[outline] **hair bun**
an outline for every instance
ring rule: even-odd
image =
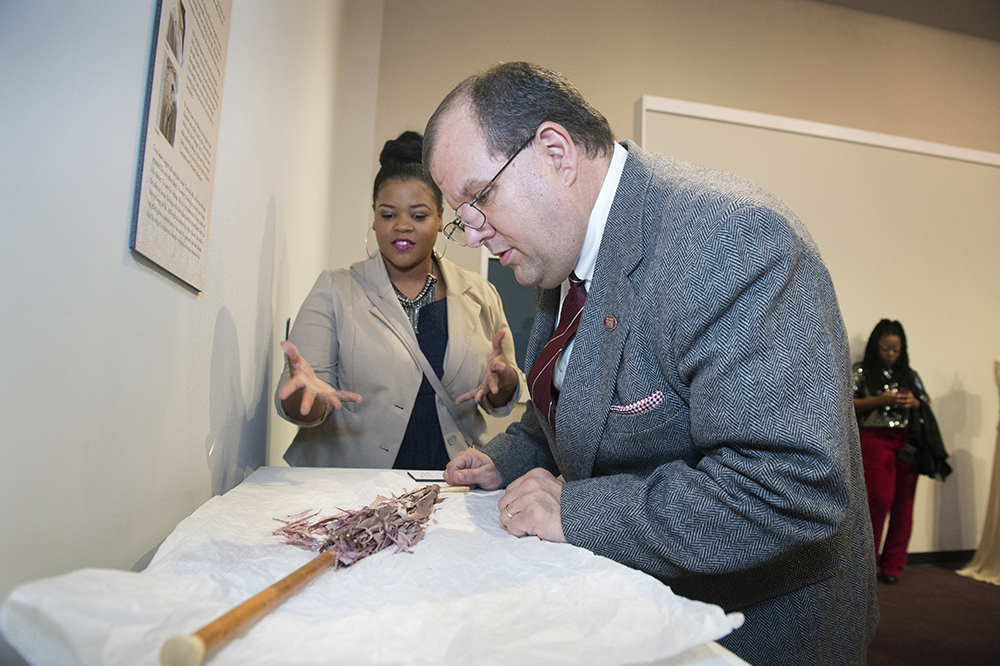
[[[384,166],[390,162],[422,164],[422,146],[423,138],[420,133],[413,131],[405,131],[395,139],[386,141],[379,157],[380,165]]]

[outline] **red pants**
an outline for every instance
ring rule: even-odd
[[[911,535],[914,498],[918,474],[913,471],[911,463],[899,463],[896,458],[896,453],[907,441],[905,430],[898,428],[860,428],[860,438],[866,486],[878,564],[881,572],[888,575],[900,576],[906,563],[908,541]],[[880,555],[879,548],[887,514],[890,518],[884,545]]]

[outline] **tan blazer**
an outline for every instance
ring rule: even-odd
[[[337,389],[360,393],[363,403],[345,403],[342,410],[332,410],[318,424],[306,425],[285,414],[275,392],[276,409],[283,418],[302,426],[283,458],[292,466],[391,468],[400,447],[423,374],[408,348],[419,351],[417,339],[395,294],[380,255],[353,265],[349,270],[323,271],[302,305],[289,337],[319,377]],[[444,259],[437,260],[447,289],[448,343],[441,382],[453,399],[481,383],[496,331],[507,330],[503,343],[507,359],[515,360],[512,337],[497,290],[483,278]],[[486,423],[478,407],[470,401],[454,407],[458,420],[438,396],[438,416],[450,458],[471,445],[483,445]],[[520,388],[504,408],[493,408],[485,397],[480,404],[485,412],[505,417],[519,397]],[[278,384],[279,388],[290,377],[286,367]]]

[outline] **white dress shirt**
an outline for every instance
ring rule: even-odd
[[[611,162],[603,184],[589,218],[587,230],[579,259],[574,271],[577,277],[584,281],[585,289],[589,290],[590,285],[596,265],[597,257],[610,209],[617,190],[628,152],[622,145],[615,143]],[[556,363],[553,373],[553,385],[560,391],[572,349],[574,340],[570,339]],[[561,286],[561,304],[569,290],[568,278]]]

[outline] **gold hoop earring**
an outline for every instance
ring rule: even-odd
[[[434,251],[438,258],[444,258],[450,243],[443,235],[443,233],[439,233],[439,239],[444,238],[444,252],[438,251],[437,247],[437,243],[436,241]]]
[[[365,241],[364,246],[365,250],[365,254],[370,258],[374,258],[379,252],[376,240],[376,245],[375,252],[370,252],[368,246],[368,239],[369,233],[373,231],[374,229],[370,227],[366,233]]]

